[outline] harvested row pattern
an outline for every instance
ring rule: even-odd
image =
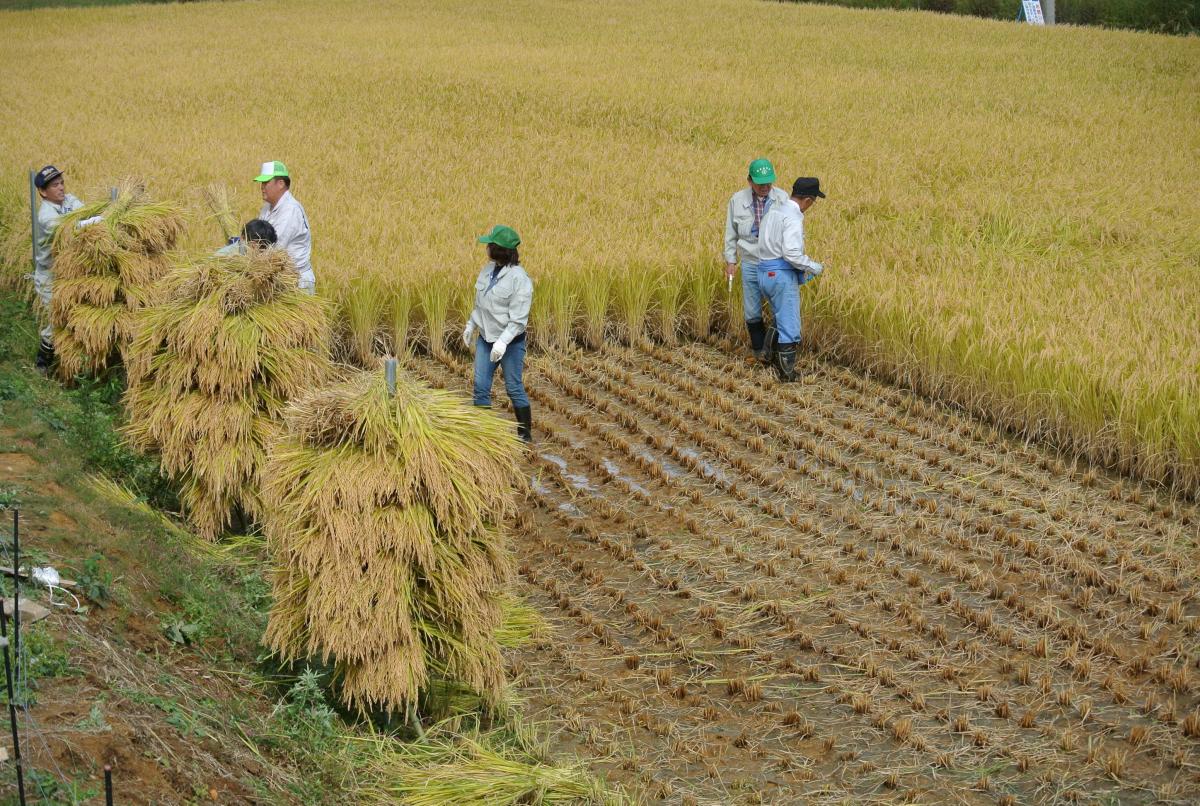
[[[518,530],[518,560],[527,592],[555,624],[547,646],[520,654],[512,663],[533,710],[564,730],[563,741],[591,758],[597,770],[652,797],[680,803],[888,801],[1018,803],[1105,798],[1186,802],[1200,794],[1197,766],[1200,605],[1195,600],[1195,509],[1004,438],[968,419],[839,368],[808,362],[806,383],[786,388],[710,347],[691,345],[671,350],[611,348],[534,360],[527,373],[540,442],[529,458],[532,498]],[[414,358],[413,370],[436,385],[465,389],[470,369],[464,362]]]

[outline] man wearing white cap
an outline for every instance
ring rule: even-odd
[[[299,277],[299,289],[310,294],[315,293],[315,277],[311,265],[311,233],[307,217],[303,207],[290,192],[290,177],[286,166],[280,160],[262,163],[261,172],[255,181],[261,183],[261,191],[264,202],[258,217],[268,222],[274,228],[277,238],[275,247],[286,250],[296,267]]]

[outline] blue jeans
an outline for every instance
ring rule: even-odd
[[[801,336],[800,301],[799,289],[800,285],[800,272],[783,261],[764,261],[759,267],[759,282],[763,292],[770,302],[779,344],[792,344],[799,343]]]
[[[743,257],[741,265],[741,275],[744,321],[750,322],[762,319],[763,315],[762,305],[763,295],[760,285],[758,274],[758,264]]]
[[[498,366],[503,368],[505,388],[514,408],[530,407],[530,403],[523,382],[523,372],[526,349],[526,340],[522,338],[508,345],[505,353],[499,362],[492,362],[489,357],[493,344],[485,341],[481,336],[477,336],[475,348],[474,375],[474,390],[473,403],[477,406],[491,406],[491,392],[495,370]]]

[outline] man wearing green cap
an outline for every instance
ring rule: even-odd
[[[262,163],[260,174],[254,179],[261,184],[261,192],[264,203],[257,218],[268,222],[274,228],[277,238],[275,247],[286,250],[296,267],[299,277],[299,289],[310,294],[315,293],[315,277],[311,264],[311,232],[306,214],[302,206],[290,192],[291,181],[287,167],[280,160]]]
[[[462,335],[464,346],[474,350],[474,406],[490,407],[493,376],[498,365],[503,368],[505,387],[513,406],[518,425],[517,434],[527,443],[532,442],[532,423],[530,402],[523,384],[524,359],[526,350],[525,334],[533,293],[533,283],[519,262],[518,246],[522,242],[516,230],[504,225],[498,225],[476,240],[486,245],[489,261],[482,269],[475,284],[475,306]]]
[[[787,191],[773,186],[776,177],[772,163],[768,159],[758,158],[749,163],[747,187],[733,194],[728,205],[726,218],[724,256],[727,277],[732,277],[737,269],[737,259],[741,259],[743,312],[755,361],[766,364],[769,360],[771,347],[763,319],[762,294],[758,279],[756,250],[761,220],[772,206],[780,204],[788,199]]]

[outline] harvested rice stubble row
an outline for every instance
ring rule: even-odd
[[[856,434],[849,439],[832,430],[827,422],[808,420],[811,432],[827,436],[847,450],[864,456],[898,472],[925,486],[955,494],[959,499],[974,495],[971,489],[960,484],[946,484],[941,475],[935,475],[906,463],[904,455],[882,451],[874,447],[870,439]],[[736,389],[738,393],[749,397],[768,408],[776,418],[751,417],[745,409],[736,409],[722,398],[720,408],[729,415],[737,414],[750,421],[762,430],[798,447],[819,450],[821,445],[779,425],[779,421],[790,419],[796,415],[795,410],[754,387]],[[1054,550],[1039,549],[1053,564],[1074,571],[1080,567],[1080,560],[1073,558],[1061,559],[1057,551],[1063,546],[1077,547],[1081,536],[1067,528],[1060,527],[1046,514],[1039,535],[1054,546]],[[655,368],[642,361],[635,369],[664,385],[650,388],[649,393],[660,398],[663,389],[673,386],[694,397],[700,388],[685,375]],[[1174,570],[1175,561],[1162,568],[1164,560],[1148,550],[1141,556],[1161,567],[1158,571],[1139,567],[1135,561],[1128,570],[1143,573],[1148,580],[1161,581],[1162,590],[1171,591],[1179,587],[1173,576],[1163,579]],[[1008,511],[994,504],[986,509],[971,504],[977,518],[983,517],[989,523],[988,532],[1007,531],[1006,527],[993,521],[996,516]],[[638,382],[627,372],[615,371],[631,388]],[[1092,568],[1086,572],[1103,580],[1102,573]],[[1162,606],[1170,608],[1176,597],[1168,599]],[[850,466],[853,472],[858,475],[860,467]],[[725,421],[717,421],[715,427],[721,427]],[[975,520],[981,528],[985,521]],[[698,416],[709,416],[703,410]],[[632,365],[632,358],[625,358]]]
[[[636,382],[629,376],[625,377],[626,386],[617,387],[611,377],[612,371],[602,374],[591,373],[591,370],[584,370],[590,373],[589,377],[601,383],[609,386],[610,390],[632,402],[639,399],[643,399],[647,394],[653,396],[654,389],[644,390],[636,394],[628,390],[636,387]],[[813,442],[810,438],[792,434],[792,439],[798,439],[811,451],[819,456],[826,452],[826,447]],[[1055,565],[1063,567],[1072,572],[1078,573],[1078,561],[1062,560],[1056,551],[1052,556]],[[960,549],[970,547],[969,543],[965,544],[951,534],[946,534],[947,539],[951,544]],[[848,462],[843,459],[836,462],[837,469],[848,473],[855,468]],[[676,427],[686,430],[690,427],[672,415],[666,415],[668,421],[672,422]],[[777,481],[772,481],[763,477],[762,481],[766,482],[770,488],[778,492],[784,492]],[[724,452],[719,443],[714,443],[708,446],[719,453]],[[780,455],[778,461],[783,465],[796,463]],[[887,505],[883,508],[887,514],[897,514],[891,505]],[[722,422],[718,420],[708,423],[715,428],[721,428]],[[757,466],[744,466],[751,473],[757,472]],[[814,477],[819,481],[824,480],[828,487],[828,480],[819,474]],[[802,471],[811,476],[811,468],[801,467]],[[696,414],[702,418],[706,417],[706,412],[701,410]],[[864,501],[868,506],[876,506],[875,501]],[[832,489],[845,489],[835,484]],[[1041,566],[1032,566],[1033,570],[1038,571]],[[680,403],[686,408],[690,404]],[[702,436],[697,436],[698,439],[706,439]],[[882,486],[876,485],[879,489],[884,490]],[[915,499],[909,503],[918,503]],[[659,418],[664,416],[660,411]],[[838,458],[836,452],[833,458]],[[905,513],[899,513],[903,518]],[[768,422],[767,427],[772,428]]]
[[[663,586],[664,584],[667,591],[677,591],[678,589],[669,581],[659,581]],[[850,658],[854,656],[851,651],[846,651],[843,657]],[[564,481],[562,485],[564,489],[569,489],[568,483]],[[557,466],[551,463],[550,468],[557,468]],[[654,578],[653,574],[651,578]]]

